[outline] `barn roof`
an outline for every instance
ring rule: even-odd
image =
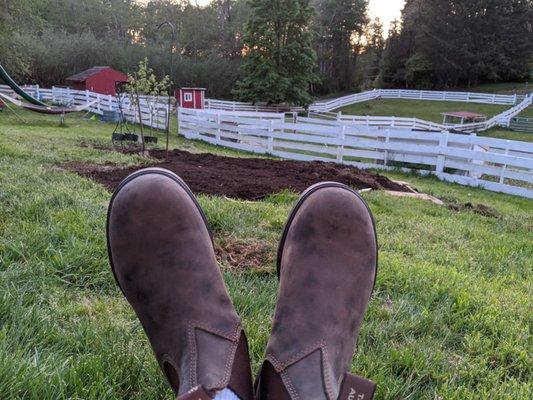
[[[66,79],[66,80],[76,82],[83,82],[89,78],[90,77],[96,75],[105,70],[112,69],[111,67],[107,66],[96,66],[91,68],[71,76]]]

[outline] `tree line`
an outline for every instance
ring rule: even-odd
[[[242,100],[309,104],[314,97],[378,87],[445,88],[473,85],[482,82],[527,80],[532,69],[533,39],[532,20],[533,0],[407,0],[400,19],[387,28],[378,20],[368,18],[368,0],[214,0],[202,7],[190,0],[155,0],[144,2],[129,0],[0,0],[0,60],[18,81],[46,86],[62,83],[67,76],[96,65],[109,65],[126,72],[134,71],[140,60],[146,58],[159,76],[169,75],[169,53],[173,53],[175,72],[171,79],[178,85],[207,86],[210,97],[237,98]],[[174,34],[168,21],[176,28]]]

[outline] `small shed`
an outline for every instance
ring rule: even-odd
[[[462,111],[457,112],[448,112],[442,113],[443,117],[443,125],[451,125],[459,123],[459,124],[472,123],[482,122],[486,121],[487,115],[470,112]]]
[[[194,109],[203,109],[205,102],[205,88],[181,88],[176,91],[175,95],[181,107],[185,108]]]
[[[66,80],[73,89],[80,90],[89,90],[96,93],[111,95],[115,95],[116,91],[117,85],[127,83],[129,79],[127,75],[108,66],[97,66],[84,71],[69,77]]]

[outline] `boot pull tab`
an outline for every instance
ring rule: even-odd
[[[176,400],[212,400],[212,398],[210,397],[202,386],[197,386],[186,393],[178,397]]]
[[[369,400],[373,399],[376,387],[375,383],[367,379],[352,374],[346,373],[341,387],[340,394],[337,400]]]

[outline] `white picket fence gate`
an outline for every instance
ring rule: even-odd
[[[298,160],[317,160],[352,165],[362,168],[397,169],[408,171],[415,169],[420,173],[433,174],[443,180],[529,198],[533,198],[533,144],[529,143],[445,132],[422,132],[409,129],[387,129],[350,125],[322,119],[304,118],[291,119],[282,114],[263,115],[259,118],[237,112],[206,110],[194,110],[178,108],[179,133],[187,138],[201,140],[212,144],[240,150]]]
[[[119,111],[119,101],[121,101],[123,114],[127,121],[134,123],[139,123],[139,119],[137,106],[131,103],[128,95],[123,95],[120,100],[114,96],[101,94],[88,91],[83,91],[66,88],[53,87],[50,89],[41,88],[38,86],[28,85],[21,88],[33,97],[46,101],[50,101],[55,104],[59,104],[71,106],[94,103],[86,110],[96,114],[102,115],[104,111]],[[159,97],[141,96],[140,98],[141,112],[143,124],[158,129],[166,129],[169,112],[168,97],[164,96]],[[6,85],[0,85],[0,92],[14,96],[14,92]]]

